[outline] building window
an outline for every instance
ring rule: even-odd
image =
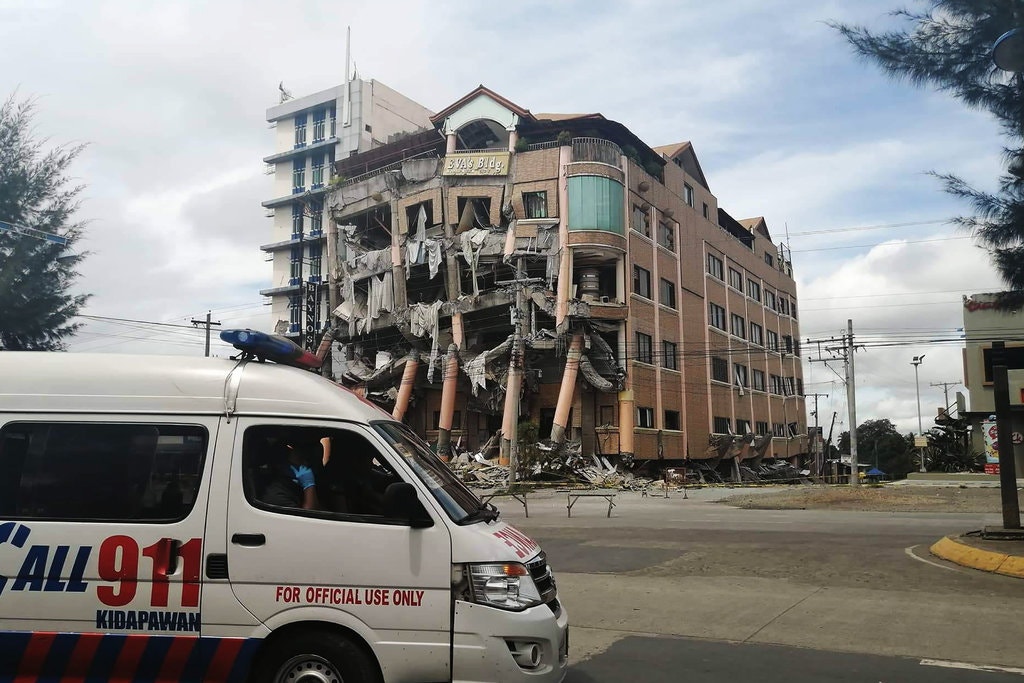
[[[300,329],[301,325],[302,305],[302,295],[291,295],[289,298],[288,309],[289,307],[289,333],[297,333]]]
[[[705,202],[703,205],[702,214],[704,219],[709,220],[710,220],[710,218],[709,205]]]
[[[714,303],[709,303],[709,324],[712,326],[722,330],[726,330],[726,312],[724,308]]]
[[[636,361],[644,363],[653,364],[653,341],[651,335],[645,334],[640,332],[636,332]]]
[[[0,430],[0,464],[4,473],[3,516],[8,519],[107,522],[146,522],[167,524],[187,518],[196,500],[201,481],[208,440],[207,428],[197,425],[138,423],[41,421],[37,419],[30,422],[10,422]],[[63,590],[59,572],[68,552],[67,545],[54,547],[54,560],[48,574],[47,589]],[[19,578],[42,587],[42,566],[46,562],[47,546],[34,546],[28,556],[35,556],[34,575]],[[111,562],[138,562],[139,556],[125,552],[123,544],[120,561],[111,558]],[[194,598],[193,606],[198,606],[198,583]],[[16,534],[29,534],[24,525]],[[76,562],[76,566],[84,556],[78,551]],[[16,525],[10,521],[7,533]],[[185,574],[190,573],[185,560]]]
[[[648,211],[641,205],[633,204],[632,229],[649,238],[651,236],[650,227],[650,219]]]
[[[654,412],[653,408],[647,407],[639,407],[637,410],[637,428],[645,428],[654,429]]]
[[[296,239],[302,236],[303,230],[303,221],[304,215],[302,203],[296,203],[292,205],[292,238]]]
[[[743,292],[743,277],[741,272],[733,268],[729,268],[729,283],[731,287],[739,291]]]
[[[600,419],[599,426],[615,426],[617,417],[617,407],[612,405],[602,405],[600,408],[600,413],[599,417]]]
[[[674,252],[675,250],[675,229],[673,223],[666,221],[659,221],[658,238],[658,244]]]
[[[792,301],[791,304],[790,310],[790,314],[793,319],[797,319],[797,306],[796,301]]]
[[[625,234],[624,216],[626,207],[623,185],[615,180],[599,176],[573,176],[568,178],[568,223],[570,231],[581,230],[598,230],[612,232],[620,235]]]
[[[303,192],[305,188],[305,159],[303,158],[293,160],[293,193]]]
[[[684,200],[688,206],[693,207],[694,205],[694,191],[693,187],[688,184],[684,184]]]
[[[675,343],[667,341],[662,341],[662,364],[665,369],[672,370],[678,370],[677,347]]]
[[[318,243],[316,244],[311,244],[309,248],[310,268],[310,279],[314,281],[319,280],[321,276],[322,258],[322,245]]]
[[[659,300],[661,304],[674,309],[676,308],[676,288],[674,283],[663,278],[660,281]]]
[[[795,395],[795,381],[793,377],[783,377],[783,395],[788,396]]]
[[[716,417],[713,418],[713,433],[718,434],[729,434],[731,431],[731,420],[727,417]]]
[[[652,299],[651,284],[651,273],[647,270],[634,264],[633,269],[633,293],[648,299]]]
[[[773,255],[768,252],[764,252],[764,260],[770,267],[774,267],[774,259]]]
[[[786,426],[782,423],[772,423],[772,430],[773,436],[778,437],[786,437]]]
[[[336,107],[332,106],[329,111],[330,125],[330,137],[332,138],[336,137]]]
[[[323,203],[320,201],[312,201],[309,206],[310,216],[311,235],[315,236],[322,234]]]
[[[778,334],[771,330],[766,330],[767,339],[767,343],[766,348],[773,351],[779,351],[779,343]]]
[[[745,321],[743,317],[737,314],[731,314],[731,333],[735,336],[746,339]]]
[[[315,110],[313,117],[313,127],[312,142],[315,143],[321,142],[325,139],[326,131],[326,109]]]
[[[291,248],[290,259],[290,271],[291,285],[299,284],[302,277],[302,264],[303,250],[302,246],[294,246]]]
[[[312,189],[318,189],[322,187],[324,182],[324,155],[322,154],[313,155],[312,162],[311,185]]]
[[[546,192],[541,191],[539,192],[527,192],[523,193],[523,199],[525,215],[526,219],[536,219],[547,218],[547,209]]]
[[[294,147],[298,148],[306,146],[306,132],[308,115],[304,113],[297,115],[294,119],[294,125],[295,129],[294,134]]]
[[[724,273],[722,260],[712,254],[708,254],[707,259],[707,270],[710,275],[720,280],[724,280]]]
[[[769,427],[767,422],[759,421],[756,424],[756,435],[767,435],[769,432]]]
[[[752,369],[752,389],[759,391],[765,391],[766,386],[765,383],[765,372],[757,369]]]
[[[759,346],[763,346],[763,329],[761,325],[751,322],[749,326],[749,340],[750,342]]]
[[[804,394],[803,382],[802,378],[796,378],[796,392],[798,396],[803,396]]]
[[[753,280],[748,279],[747,284],[747,296],[760,303],[761,299],[761,287],[759,283]]]
[[[765,289],[764,294],[764,303],[766,307],[774,311],[776,307],[776,298],[774,293]]]
[[[772,374],[770,377],[770,391],[772,394],[781,395],[783,394],[783,378],[779,376]]]
[[[734,382],[737,386],[744,387],[748,387],[748,370],[747,366],[738,363],[734,365]]]
[[[784,335],[782,338],[783,344],[783,348],[787,354],[793,354],[794,348],[793,340],[792,336]]]
[[[680,415],[679,411],[669,410],[664,410],[664,430],[679,431],[681,427]]]
[[[750,433],[750,421],[743,419],[737,418],[736,423],[736,433],[739,435],[744,435]]]
[[[712,357],[711,362],[711,378],[716,381],[723,382],[728,382],[728,363],[725,359],[717,357]]]

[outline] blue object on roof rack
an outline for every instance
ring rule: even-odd
[[[278,363],[306,369],[317,369],[321,367],[322,361],[315,355],[305,350],[287,338],[249,329],[229,329],[220,332],[220,339],[246,354],[265,360],[269,360]]]

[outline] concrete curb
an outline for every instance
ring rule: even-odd
[[[948,536],[941,539],[930,547],[930,552],[939,558],[950,561],[962,566],[992,573],[996,573],[1017,578],[1024,578],[1024,557],[1012,555],[976,548],[961,542],[955,537]]]

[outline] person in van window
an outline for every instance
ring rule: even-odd
[[[276,506],[301,508],[307,510],[320,510],[314,471],[310,464],[309,455],[313,449],[305,444],[298,443],[286,446],[279,452],[273,467],[272,477],[263,494],[263,502]]]

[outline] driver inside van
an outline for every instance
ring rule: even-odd
[[[319,441],[309,444],[299,442],[280,447],[273,464],[272,478],[265,488],[262,498],[265,503],[278,506],[300,508],[306,510],[320,510],[313,465],[319,465],[322,451]]]

